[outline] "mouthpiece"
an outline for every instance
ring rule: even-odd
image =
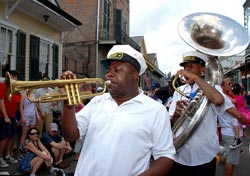
[[[106,84],[109,85],[111,84],[111,80],[109,80],[105,81]]]

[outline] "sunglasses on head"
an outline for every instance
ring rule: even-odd
[[[29,135],[39,135],[39,133],[37,132],[33,132],[35,133],[29,133]]]

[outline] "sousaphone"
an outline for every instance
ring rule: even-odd
[[[216,84],[220,84],[223,78],[223,73],[221,65],[217,58],[219,56],[232,56],[240,53],[245,50],[249,43],[249,38],[247,33],[245,29],[237,22],[232,19],[222,15],[213,13],[208,13],[202,12],[200,13],[194,13],[184,17],[180,22],[178,27],[178,31],[181,38],[189,45],[195,49],[199,51],[208,55],[209,59],[206,64],[205,71],[205,80],[213,86]],[[204,116],[208,110],[208,106],[210,103],[207,99],[203,94],[202,90],[198,90],[196,94],[185,108],[185,110],[175,123],[172,129],[173,133],[174,143],[177,153],[190,137],[191,137],[202,121]],[[177,88],[176,91],[190,99],[189,95],[185,94]],[[173,85],[175,85],[175,81],[173,81]]]

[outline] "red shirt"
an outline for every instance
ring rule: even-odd
[[[21,99],[21,94],[19,92],[12,95],[12,98],[9,102],[9,100],[6,93],[6,86],[5,82],[1,83],[0,84],[0,99],[3,99],[4,100],[5,108],[9,118],[14,118],[16,116],[16,112]],[[3,118],[3,115],[0,111],[0,118]]]

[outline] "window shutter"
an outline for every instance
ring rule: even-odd
[[[58,45],[54,44],[53,45],[53,59],[52,57],[53,60],[52,65],[53,63],[52,68],[52,79],[58,79],[58,47],[59,49]]]
[[[16,69],[19,74],[20,74],[18,78],[20,80],[25,80],[25,65],[26,59],[25,61],[26,55],[26,34],[21,31],[18,31],[17,34],[17,50],[16,65]]]
[[[32,35],[30,37],[30,58],[29,75],[29,80],[39,80],[41,75],[39,72],[39,52],[40,38]]]
[[[122,10],[120,9],[115,9],[115,14],[114,16],[115,20],[114,18],[115,24],[115,33],[116,39],[120,45],[121,43],[121,27],[122,21],[121,23],[122,19]]]

